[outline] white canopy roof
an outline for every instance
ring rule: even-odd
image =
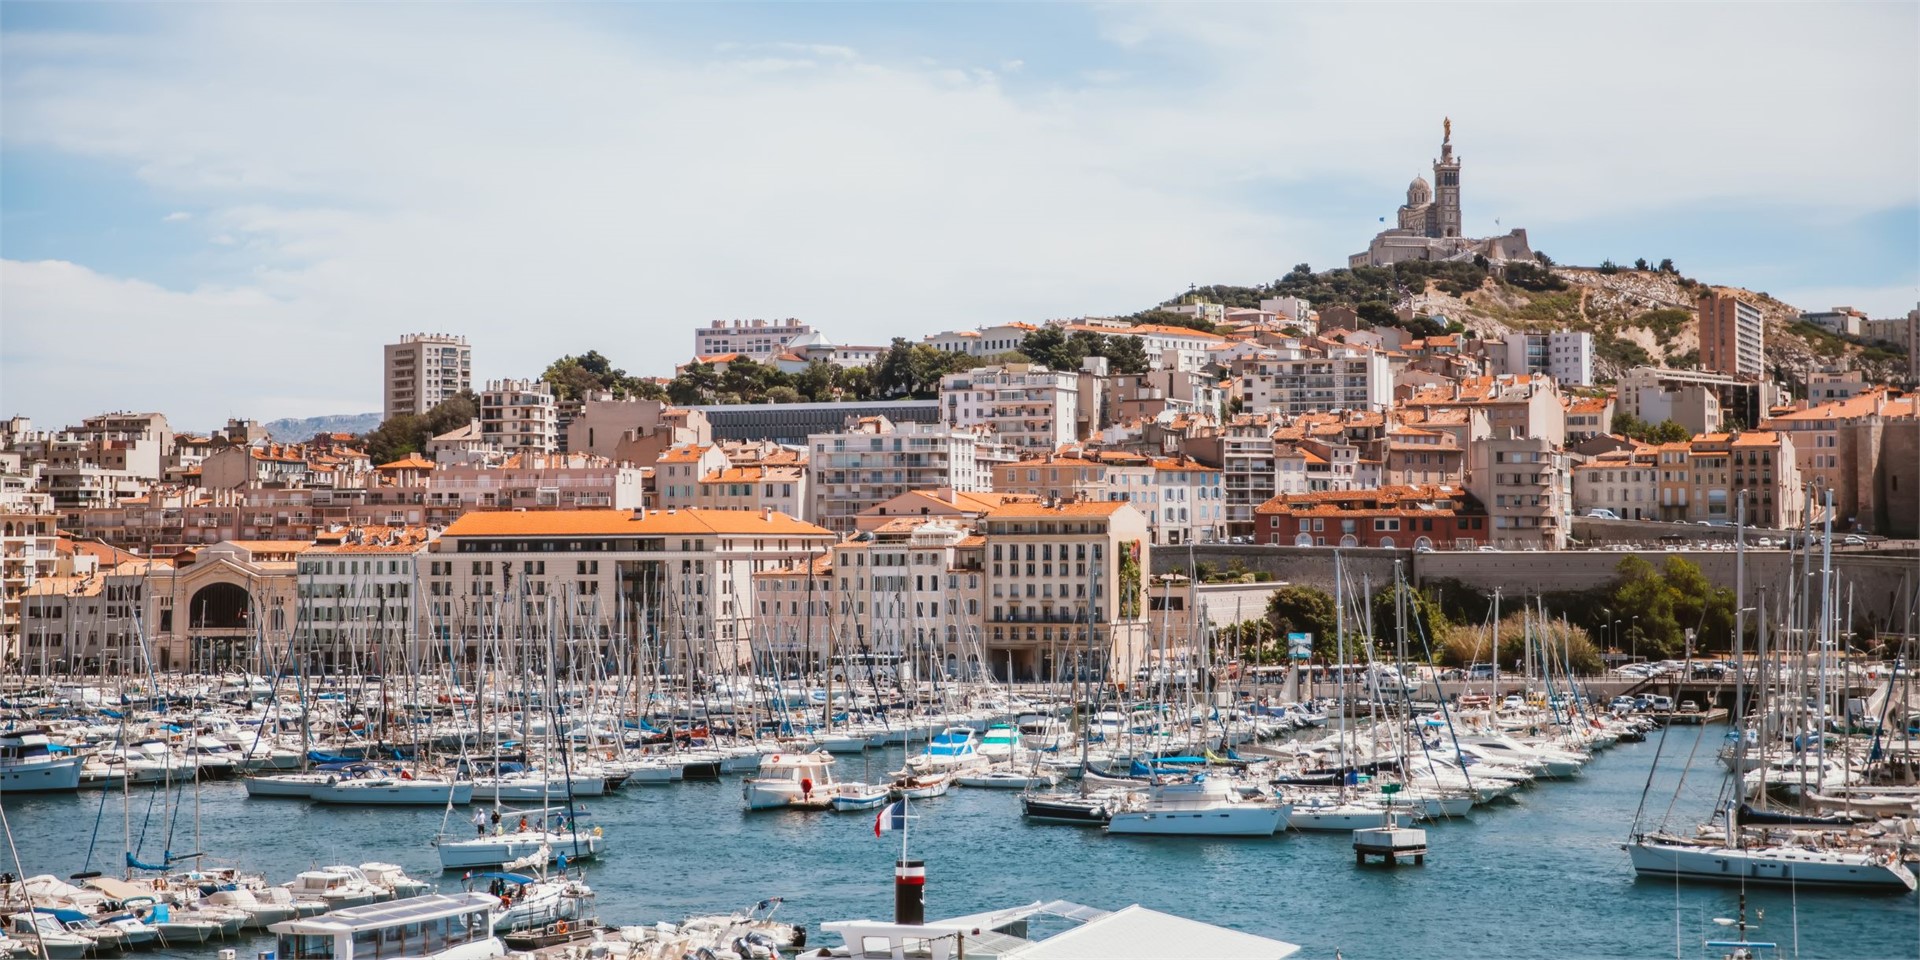
[[[1298,945],[1233,930],[1145,908],[1137,904],[1090,920],[1079,926],[1043,940],[1020,947],[1002,955],[1002,960],[1164,960],[1168,958],[1203,957],[1213,960],[1280,960],[1301,950]]]

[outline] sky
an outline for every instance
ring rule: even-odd
[[[1266,283],[1302,261],[1323,269],[1362,249],[1438,153],[1441,119],[1451,116],[1469,234],[1525,227],[1534,246],[1566,264],[1671,257],[1688,276],[1764,291],[1807,309],[1851,304],[1876,316],[1902,315],[1920,299],[1920,4],[603,4],[112,4],[0,2],[0,410],[50,428],[110,409],[163,410],[177,427],[379,410],[381,345],[411,331],[464,333],[473,344],[475,379],[535,376],[555,357],[597,349],[631,372],[664,375],[692,353],[692,328],[718,319],[800,317],[838,342],[869,343],[1010,321],[1136,312],[1201,283]]]

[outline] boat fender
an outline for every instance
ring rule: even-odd
[[[564,935],[568,933],[570,928],[568,922],[563,920],[556,923],[556,932],[559,934]]]
[[[599,826],[595,826],[592,830],[592,835],[597,838],[602,837],[603,835],[603,829]]]

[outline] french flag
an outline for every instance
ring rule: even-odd
[[[876,838],[884,833],[896,830],[902,830],[906,827],[907,819],[906,805],[904,801],[896,801],[881,809],[877,815],[874,824],[874,831]]]

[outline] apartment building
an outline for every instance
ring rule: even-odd
[[[841,542],[833,548],[834,593],[847,651],[872,651],[901,657],[908,678],[983,676],[980,628],[984,590],[984,541],[970,525],[953,521],[901,518],[876,527],[862,537]]]
[[[168,570],[167,564],[141,560],[101,563],[98,557],[74,553],[63,559],[62,571],[39,579],[20,596],[21,632],[16,656],[23,674],[76,673],[125,675],[159,666],[142,640],[143,624],[151,626],[152,597],[146,580],[151,572]]]
[[[1746,523],[1775,530],[1798,526],[1805,521],[1805,499],[1790,437],[1783,432],[1754,431],[1704,435],[1694,438],[1689,447],[1690,491],[1688,521],[1731,524],[1739,519],[1736,509],[1741,494],[1746,495]]]
[[[1566,415],[1558,385],[1550,378],[1528,374],[1505,374],[1468,378],[1446,385],[1413,390],[1403,406],[1427,419],[1450,412],[1484,415],[1493,434],[1511,433],[1546,440],[1557,446],[1565,443]]]
[[[1834,521],[1840,529],[1892,530],[1890,510],[1898,503],[1912,504],[1915,496],[1892,489],[1892,469],[1900,461],[1889,444],[1903,430],[1911,430],[1920,406],[1912,395],[1900,396],[1884,389],[1875,389],[1844,400],[1824,403],[1770,417],[1760,424],[1761,430],[1781,433],[1790,439],[1800,480],[1814,488],[1805,507],[1820,521],[1827,490],[1833,493]]]
[[[1457,487],[1464,484],[1466,452],[1451,433],[1423,428],[1396,421],[1389,426],[1383,439],[1369,442],[1363,446],[1368,456],[1381,464],[1381,481],[1382,485],[1411,486],[1447,485]]]
[[[1234,386],[1247,411],[1291,417],[1307,413],[1340,410],[1384,410],[1392,402],[1392,375],[1387,357],[1382,353],[1362,347],[1340,345],[1320,346],[1289,339],[1285,344],[1233,362]]]
[[[1698,299],[1699,364],[1702,370],[1747,377],[1758,378],[1765,375],[1764,319],[1757,307],[1728,293],[1709,292]]]
[[[22,622],[21,597],[36,583],[55,574],[58,561],[59,534],[51,496],[24,489],[24,484],[0,486],[0,662],[5,662],[18,655]],[[0,481],[25,479],[0,476]]]
[[[1597,397],[1576,395],[1562,396],[1565,413],[1564,441],[1570,443],[1611,433],[1616,403],[1611,395]]]
[[[1500,371],[1509,374],[1527,374],[1550,377],[1561,385],[1587,386],[1593,384],[1594,343],[1592,333],[1585,331],[1554,331],[1545,333],[1510,333],[1502,341],[1503,354]]]
[[[488,382],[480,397],[480,417],[482,434],[508,455],[524,452],[543,454],[555,452],[558,445],[558,411],[551,385],[542,380],[508,379]]]
[[[1558,443],[1544,437],[1526,436],[1510,430],[1500,433],[1489,433],[1469,444],[1468,490],[1488,514],[1487,542],[1503,549],[1559,550],[1565,547],[1571,506],[1570,478],[1566,456]]]
[[[429,631],[419,630],[419,562],[433,539],[430,529],[418,527],[354,527],[324,532],[320,541],[297,557],[297,629],[292,657],[310,670],[388,675],[416,674],[439,659]]]
[[[440,467],[425,475],[424,505],[437,516],[456,515],[471,510],[523,510],[637,509],[645,503],[646,469],[583,453],[567,454],[525,453],[509,457],[498,464],[464,464]]]
[[[737,354],[760,361],[765,361],[785,351],[794,340],[813,332],[812,327],[793,318],[781,320],[752,319],[727,321],[715,320],[708,327],[695,328],[692,354],[698,357],[729,354]]]
[[[984,653],[992,676],[1004,681],[1042,681],[1075,677],[1130,676],[1143,658],[1146,640],[1144,588],[1151,550],[1146,518],[1125,501],[1009,504],[991,510],[981,522],[985,540]]]
[[[694,506],[703,509],[760,511],[769,509],[804,520],[811,512],[813,504],[807,492],[807,476],[804,463],[780,465],[758,464],[734,465],[707,473],[697,482]]]
[[[948,331],[924,337],[922,342],[941,350],[983,357],[990,357],[1021,350],[1027,335],[1038,329],[1034,324],[1011,323],[981,328],[971,331]]]
[[[1805,311],[1798,316],[1800,321],[1818,326],[1831,332],[1847,336],[1862,336],[1865,332],[1864,325],[1870,320],[1865,313],[1851,307],[1837,306],[1825,311]]]
[[[1629,448],[1605,452],[1572,467],[1573,486],[1572,505],[1575,516],[1584,516],[1594,509],[1609,510],[1622,519],[1660,520],[1660,447],[1641,445]]]
[[[1214,414],[1221,409],[1225,393],[1215,378],[1201,373],[1176,369],[1157,369],[1138,374],[1113,374],[1107,380],[1107,406],[1112,422],[1127,422],[1143,418],[1152,419],[1167,414],[1201,413]]]
[[[1019,363],[987,366],[946,375],[941,382],[940,408],[948,427],[985,427],[1001,442],[1017,450],[1047,451],[1076,440],[1079,415],[1079,376],[1073,373],[1052,371],[1038,365]]]
[[[465,337],[445,334],[415,333],[401,336],[400,342],[384,345],[383,382],[383,420],[403,414],[423,415],[445,400],[472,388],[471,349]]]
[[[855,516],[912,490],[945,488],[961,492],[990,491],[995,463],[1010,462],[1014,457],[1005,445],[977,430],[935,424],[896,423],[878,416],[850,418],[841,431],[811,435],[808,439],[807,485],[813,501],[812,520],[841,535],[855,530]]]
[[[473,663],[496,636],[505,638],[505,654],[519,662],[544,662],[546,658],[656,664],[676,674],[746,661],[756,613],[753,572],[805,563],[827,552],[838,539],[829,531],[778,513],[692,509],[632,511],[473,512],[452,523],[426,555],[424,632]]]
[[[1023,494],[1046,500],[1124,500],[1146,517],[1155,546],[1214,541],[1225,537],[1225,491],[1220,470],[1183,456],[1168,458],[1121,451],[1088,451],[1081,455],[1032,458],[998,466],[993,473],[995,492]]]
[[[1226,531],[1229,538],[1243,538],[1252,536],[1255,519],[1254,508],[1272,498],[1277,492],[1276,447],[1273,439],[1274,417],[1262,414],[1239,414],[1223,426],[1218,437],[1219,460],[1222,470]],[[1299,469],[1300,487],[1304,489],[1304,461]]]
[[[661,509],[688,509],[700,505],[700,479],[730,467],[732,463],[717,446],[696,444],[674,446],[663,452],[654,464],[652,505]]]

